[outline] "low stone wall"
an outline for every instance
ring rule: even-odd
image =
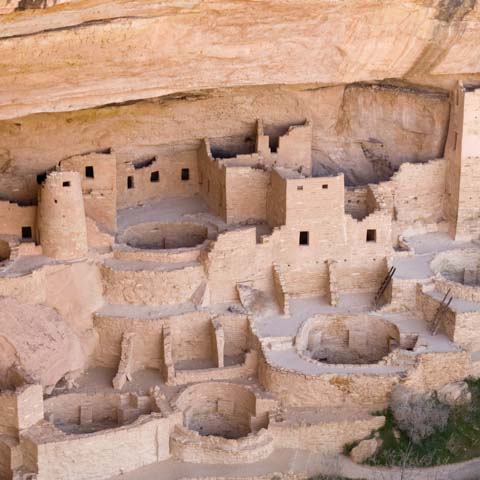
[[[200,245],[201,246],[190,248],[184,248],[165,250],[156,250],[136,249],[125,245],[115,246],[114,249],[114,258],[131,261],[152,261],[162,263],[184,263],[197,261],[204,246],[204,244]]]
[[[43,390],[41,385],[27,385],[18,388],[14,391],[4,391],[0,393],[0,434],[17,435],[19,431],[27,428],[43,418],[44,413],[43,408]]]
[[[385,307],[390,311],[415,310],[417,298],[417,286],[418,280],[412,279],[401,279],[394,276],[387,290],[386,295],[391,302]]]
[[[262,354],[259,361],[259,381],[266,390],[277,395],[278,399],[286,406],[303,407],[330,407],[350,405],[357,407],[368,407],[374,409],[384,408],[388,405],[390,392],[399,381],[398,375],[392,374],[381,375],[377,374],[340,374],[328,373],[316,375],[309,375],[268,364]]]
[[[267,431],[263,429],[257,433],[238,439],[226,439],[221,437],[209,436],[202,436],[198,433],[181,426],[176,426],[171,438],[171,452],[174,457],[183,461],[195,463],[228,464],[236,464],[253,463],[264,459],[270,456],[274,450],[274,444],[272,436]]]
[[[411,370],[404,382],[407,386],[418,391],[427,391],[436,390],[447,384],[462,380],[469,376],[472,367],[469,354],[464,351],[456,351],[452,352],[437,352],[418,354],[415,368]]]
[[[435,289],[445,295],[449,290],[449,294],[456,298],[458,298],[474,302],[480,302],[480,286],[464,285],[460,283],[448,280],[440,275],[437,275],[435,279],[434,278]]]
[[[142,416],[133,423],[123,427],[82,435],[67,435],[46,422],[42,422],[23,433],[21,437],[21,446],[26,467],[29,471],[37,472],[37,480],[63,480],[70,478],[77,480],[100,480],[139,468],[146,465],[167,459],[170,455],[169,439],[172,422],[178,421],[178,416],[173,419],[164,417],[160,414],[153,414],[146,416]]]
[[[219,381],[225,381],[237,379],[245,379],[256,374],[258,362],[258,355],[256,351],[251,351],[246,354],[244,363],[239,365],[230,366],[222,368],[213,368],[189,370],[183,370],[175,369],[175,378],[169,379],[168,384],[173,385],[182,385],[194,382]]]
[[[273,275],[274,293],[278,304],[283,314],[289,315],[289,304],[290,296],[286,289],[286,282],[281,269],[279,265],[273,264]]]
[[[335,420],[335,411],[332,409],[332,418],[328,420],[317,423],[311,423],[304,421],[300,421],[293,425],[289,422],[275,421],[270,420],[268,431],[273,436],[276,448],[288,448],[313,451],[323,454],[337,454],[342,453],[345,444],[365,438],[374,430],[382,427],[385,422],[385,417],[381,416],[374,416],[356,419],[348,418],[342,420],[342,414],[339,414],[339,419]]]
[[[160,305],[171,305],[190,301],[197,290],[205,279],[203,266],[199,264],[193,264],[182,268],[150,270],[132,269],[116,269],[104,264],[100,268],[105,289],[105,299],[112,304],[137,304]]]

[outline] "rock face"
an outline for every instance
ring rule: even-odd
[[[197,149],[202,138],[209,137],[215,152],[244,153],[252,151],[255,137],[255,118],[261,118],[268,129],[279,128],[311,119],[313,128],[313,170],[316,175],[344,172],[347,184],[354,185],[385,180],[403,161],[422,161],[442,157],[448,122],[449,106],[447,92],[393,83],[380,85],[363,83],[344,86],[315,89],[303,86],[250,87],[198,92],[194,95],[141,101],[128,105],[99,108],[65,113],[33,115],[10,121],[0,121],[0,163],[4,159],[4,171],[16,175],[34,173],[51,168],[62,159],[74,155],[111,148],[122,159],[129,159],[157,153],[163,156],[176,155],[179,149],[192,150]],[[9,199],[8,191],[3,191],[0,181],[0,195]]]
[[[78,337],[73,332],[57,313],[51,308],[40,305],[29,305],[20,303],[11,298],[2,298],[0,302],[0,355],[0,385],[9,388],[8,380],[12,370],[19,370],[25,373],[27,377],[40,383],[45,387],[54,385],[67,373],[84,367],[84,358]]]
[[[460,405],[464,405],[470,403],[472,398],[467,382],[456,382],[454,383],[448,384],[443,387],[437,392],[437,396],[440,402],[451,406]]]
[[[0,118],[11,118],[35,112],[70,110],[194,90],[268,84],[310,84],[325,85],[391,78],[403,78],[433,84],[448,81],[448,76],[479,76],[480,50],[476,48],[480,23],[480,4],[472,0],[409,0],[403,1],[353,0],[347,3],[325,0],[278,1],[268,0],[253,2],[250,9],[244,2],[229,0],[152,2],[145,0],[110,2],[103,0],[69,2],[38,10],[0,16],[0,82],[3,86],[0,96]],[[12,3],[3,1],[3,13],[11,11]],[[35,0],[25,4],[36,6]],[[50,6],[46,0],[40,6]]]

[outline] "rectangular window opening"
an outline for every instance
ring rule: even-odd
[[[21,229],[22,239],[32,239],[32,228],[29,226],[23,226]]]
[[[85,177],[88,178],[94,178],[94,170],[93,166],[86,166],[85,169]]]
[[[322,187],[322,189],[328,189],[328,184],[323,184]]]
[[[159,171],[152,171],[150,177],[150,181],[153,183],[159,182]]]
[[[182,168],[181,173],[181,180],[184,181],[188,181],[190,177],[189,172],[189,168]]]
[[[132,176],[128,176],[127,179],[127,188],[129,189],[133,189],[134,187],[134,177]]]
[[[374,229],[367,229],[366,237],[366,241],[369,242],[376,242],[376,230]]]
[[[297,186],[297,190],[300,191],[304,190],[303,189],[303,186]]]
[[[37,184],[40,185],[44,182],[47,176],[47,173],[45,172],[46,173],[38,174],[36,177]]]
[[[70,187],[71,185],[70,181],[64,181],[62,184],[63,187]]]
[[[309,232],[307,231],[301,231],[299,234],[299,245],[309,245]]]

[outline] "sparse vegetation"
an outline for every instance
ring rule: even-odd
[[[399,386],[393,391],[391,401],[391,408],[396,423],[399,429],[405,432],[413,443],[418,444],[422,440],[446,428],[448,421],[450,412],[450,408],[446,405],[440,403],[434,394],[422,393],[413,393],[403,386]]]
[[[467,380],[472,396],[472,401],[470,405],[449,408],[448,420],[442,428],[434,428],[434,432],[414,443],[406,431],[401,428],[390,409],[382,413],[386,418],[386,424],[378,431],[383,442],[382,447],[377,454],[366,462],[371,465],[378,465],[412,467],[425,467],[458,462],[468,460],[480,456],[480,380],[472,380]]]

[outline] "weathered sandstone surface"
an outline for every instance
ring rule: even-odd
[[[108,106],[75,112],[39,114],[13,120],[0,121],[0,170],[13,174],[36,173],[52,167],[62,159],[74,155],[110,148],[130,159],[159,152],[157,145],[161,144],[163,155],[175,155],[179,148],[190,150],[198,148],[200,139],[207,136],[216,150],[233,154],[253,151],[255,135],[255,118],[262,118],[265,125],[277,128],[310,119],[313,125],[313,157],[314,173],[318,175],[344,171],[348,184],[361,184],[387,178],[403,161],[423,161],[442,157],[448,124],[449,106],[447,92],[398,84],[376,85],[362,83],[345,86],[318,88],[306,86],[247,87],[197,92],[196,94],[173,96],[118,106]]]
[[[409,78],[432,84],[443,83],[448,77],[470,76],[479,72],[478,30],[480,26],[480,4],[474,0],[417,0],[403,1],[355,0],[347,2],[332,0],[273,0],[242,2],[228,0],[152,2],[145,0],[109,2],[102,0],[85,0],[65,3],[42,9],[31,9],[0,16],[0,118],[11,118],[35,112],[70,110],[142,98],[151,98],[177,92],[248,85],[311,83],[325,85],[392,78]],[[3,14],[12,4],[3,2]]]
[[[41,305],[30,305],[21,303],[11,298],[2,298],[0,302],[0,357],[0,370],[3,378],[8,377],[7,371],[11,368],[20,369],[29,377],[36,380],[44,386],[51,386],[56,384],[66,373],[83,368],[84,358],[78,337],[57,313],[51,308]]]

